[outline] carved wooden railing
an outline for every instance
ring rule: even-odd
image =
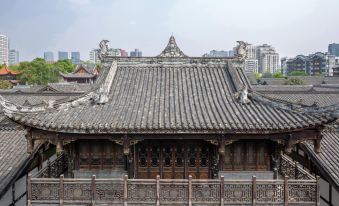
[[[197,179],[192,179],[191,175],[188,179],[160,179],[159,176],[155,179],[127,179],[127,177],[114,179],[96,179],[94,175],[91,179],[72,179],[64,178],[61,174],[60,178],[34,178],[28,177],[28,206],[42,204],[77,205],[75,204],[87,205],[181,205],[257,205],[315,205],[319,204],[319,191],[318,180],[294,180],[285,178],[284,180],[257,180],[255,176],[250,180],[224,180],[224,178],[203,180]]]
[[[295,161],[293,161],[285,155],[281,154],[280,158],[279,173],[284,176],[287,176],[292,179],[297,179],[310,180],[315,179],[315,177],[305,170]]]
[[[42,169],[36,174],[35,173],[34,177],[51,178],[49,177],[56,178],[58,177],[66,171],[68,165],[67,162],[67,157],[63,152],[62,154],[58,156],[55,160],[51,162],[48,159],[47,165],[46,167]]]

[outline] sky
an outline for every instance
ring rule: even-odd
[[[108,39],[111,48],[120,48],[130,51],[138,48],[142,51],[144,56],[156,56],[165,48],[169,38],[173,33],[179,46],[184,53],[190,56],[199,56],[214,49],[221,50],[230,50],[236,45],[236,41],[243,40],[255,45],[267,43],[275,47],[281,57],[286,56],[291,57],[301,54],[309,54],[318,51],[327,51],[328,43],[339,42],[339,0],[0,0],[0,34],[6,34],[10,39],[10,48],[20,50],[20,60],[31,60],[37,57],[42,57],[44,51],[53,51],[56,59],[57,51],[80,51],[82,60],[88,60],[91,48],[98,48],[98,43],[103,39]]]

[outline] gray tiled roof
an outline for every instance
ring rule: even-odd
[[[18,105],[24,105],[25,101],[27,103],[29,103],[29,105],[35,105],[46,104],[49,100],[67,101],[79,95],[55,95],[57,94],[52,95],[34,94],[17,94],[13,93],[15,94],[1,94],[4,98]]]
[[[68,74],[60,73],[61,76],[68,78],[93,78],[97,75],[86,73],[70,73]]]
[[[330,94],[326,93],[307,93],[301,94],[303,93],[275,93],[267,94],[266,92],[265,96],[272,98],[290,102],[297,104],[307,105],[310,106],[314,104],[314,102],[317,106],[322,107],[324,107],[332,105],[339,104],[339,93],[334,93]]]
[[[307,85],[319,85],[325,83],[325,77],[321,76],[289,76],[285,78],[261,78],[260,80],[260,84],[275,85],[284,85],[286,80],[290,78],[297,78],[301,79],[305,81]],[[337,84],[339,84],[338,82]]]
[[[19,171],[21,170],[21,168],[26,162],[30,155],[27,152],[27,147],[25,139],[26,130],[2,130],[1,128],[0,133],[0,194],[2,194],[8,185]]]
[[[304,92],[312,90],[313,86],[309,85],[252,85],[253,90],[260,92],[277,92],[284,91],[282,92],[289,91],[294,92],[299,91]]]
[[[339,145],[339,132],[323,132],[323,138],[321,142],[321,153],[318,154],[314,152],[313,145],[311,144],[305,144],[306,151],[320,169],[325,172],[325,175],[329,177],[332,181],[338,192],[339,190],[339,155],[338,151]]]
[[[280,100],[297,104],[305,105],[310,106],[315,104],[320,107],[324,107],[339,104],[339,86],[333,85],[320,85],[316,86],[306,85],[298,86],[300,85],[280,85],[282,86],[274,85],[253,85],[252,88],[253,90],[262,94],[267,97],[277,100]]]
[[[135,62],[127,57],[118,60],[118,66],[111,87],[109,95],[109,102],[102,104],[95,104],[89,103],[63,109],[50,110],[43,112],[23,114],[13,114],[12,118],[21,123],[30,126],[47,130],[82,133],[92,132],[97,133],[250,133],[283,132],[306,128],[313,128],[330,120],[318,115],[309,115],[283,109],[254,99],[248,104],[241,104],[236,96],[240,89],[245,86],[250,86],[242,69],[229,66],[231,60],[221,59],[185,58],[171,58],[167,63],[166,58],[143,58],[146,62],[139,59]]]
[[[63,82],[61,83],[50,83],[47,85],[38,85],[24,86],[20,86],[14,87],[10,89],[2,89],[0,90],[0,94],[6,94],[11,93],[9,94],[18,93],[27,93],[25,94],[32,93],[40,93],[38,94],[45,93],[51,93],[51,94],[55,93],[62,94],[60,93],[65,93],[65,95],[69,95],[70,92],[72,94],[77,93],[79,94],[90,91],[93,87],[95,85],[91,84],[85,84],[77,83]]]

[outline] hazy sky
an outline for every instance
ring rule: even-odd
[[[89,51],[93,48],[97,48],[100,40],[105,39],[110,40],[110,46],[114,48],[122,48],[128,51],[138,48],[142,50],[144,56],[155,56],[166,46],[169,37],[173,33],[181,49],[189,56],[199,56],[213,49],[231,50],[237,40],[244,40],[253,44],[271,43],[282,56],[293,56],[299,54],[308,54],[317,51],[327,51],[328,43],[339,42],[339,0],[0,0],[0,34],[4,34],[10,37],[11,47],[20,51],[21,60],[29,60],[42,55],[44,51],[50,50],[56,52],[60,50],[65,51],[80,51],[82,59],[87,60]]]

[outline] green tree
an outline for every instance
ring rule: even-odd
[[[0,89],[8,89],[12,88],[12,85],[9,81],[5,80],[0,80]]]
[[[270,72],[266,72],[262,74],[261,78],[272,78],[273,76]]]
[[[304,80],[299,78],[293,77],[291,78],[290,78],[287,80],[286,80],[284,84],[287,85],[305,85],[308,83]]]
[[[260,79],[260,73],[256,72],[253,72],[254,75],[257,81],[258,80]]]
[[[288,75],[289,76],[307,76],[306,72],[304,71],[291,71],[293,72],[289,72]]]
[[[70,60],[67,59],[63,60],[59,60],[52,65],[55,67],[61,72],[65,73],[69,73],[73,71],[75,67],[76,66],[72,64]]]
[[[20,74],[19,79],[24,83],[32,84],[45,85],[52,82],[56,82],[58,81],[60,76],[60,72],[67,73],[71,72],[74,70],[75,66],[69,61],[71,60],[60,60],[52,64],[47,63],[44,59],[40,58],[37,58],[30,62],[22,62],[14,69],[20,72]]]
[[[19,78],[23,83],[34,84],[45,85],[49,83],[50,82],[55,82],[58,80],[58,76],[59,74],[55,75],[57,74],[51,70],[51,65],[47,63],[44,59],[40,58],[36,58],[31,62],[21,62],[17,69],[21,74]]]
[[[284,75],[280,72],[276,72],[275,73],[274,72],[272,76],[274,77],[272,78],[284,78]]]

